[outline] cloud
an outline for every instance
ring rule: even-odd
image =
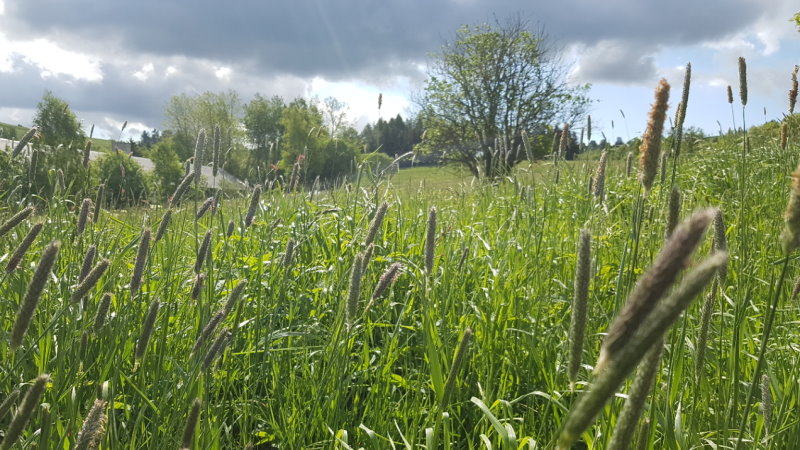
[[[576,81],[582,82],[635,83],[646,82],[656,78],[657,72],[654,55],[658,49],[618,40],[604,40],[592,46],[580,49],[579,53],[584,55],[575,66],[571,74],[571,78]]]

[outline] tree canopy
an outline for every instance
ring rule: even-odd
[[[40,131],[41,135],[41,143],[54,148],[61,144],[67,147],[82,148],[85,141],[85,135],[79,121],[73,112],[69,109],[69,105],[63,100],[53,95],[50,91],[46,91],[42,99],[37,106],[36,112],[34,116],[33,123]]]
[[[560,55],[542,31],[529,31],[527,24],[521,18],[517,17],[504,24],[496,23],[462,27],[457,32],[454,41],[445,43],[429,67],[428,78],[420,104],[425,137],[420,147],[425,150],[443,152],[445,159],[463,164],[475,175],[492,177],[501,176],[526,157],[523,142],[524,135],[533,136],[549,133],[554,123],[574,121],[584,113],[589,100],[583,95],[589,86],[570,86],[566,81],[567,67],[562,62]]]

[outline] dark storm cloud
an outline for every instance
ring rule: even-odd
[[[90,0],[48,0],[32,2],[18,0],[6,3],[6,13],[0,23],[11,37],[49,37],[79,52],[81,48],[98,52],[109,52],[106,57],[124,58],[127,52],[209,59],[257,73],[285,73],[300,76],[324,76],[329,79],[360,77],[411,61],[422,61],[462,24],[505,18],[517,13],[529,21],[542,24],[548,33],[563,44],[580,43],[590,46],[602,40],[619,40],[651,45],[686,44],[723,37],[758,19],[763,9],[760,0],[679,0],[670,2],[651,0],[567,0],[562,2],[521,0],[480,1],[476,0],[409,0],[399,1],[369,0],[219,1],[167,2],[160,0],[117,2]]]

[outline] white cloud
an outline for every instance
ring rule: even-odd
[[[2,72],[12,72],[14,68],[14,60],[18,58],[37,67],[43,78],[66,76],[83,81],[100,82],[103,78],[100,61],[93,57],[74,51],[64,49],[52,42],[43,38],[27,41],[11,41],[4,34],[0,33],[0,60],[5,68]]]
[[[177,73],[177,68],[173,66],[168,66],[165,71],[165,77],[168,77],[176,73]]]
[[[141,81],[146,81],[149,77],[154,71],[154,67],[153,63],[147,63],[139,70],[133,73],[133,76]]]
[[[369,122],[375,122],[379,119],[378,102],[379,93],[383,95],[380,117],[386,120],[400,114],[406,119],[411,105],[407,97],[406,91],[402,86],[406,81],[397,79],[392,85],[387,85],[385,90],[372,86],[367,85],[357,80],[345,81],[330,81],[315,76],[307,86],[305,94],[309,97],[318,97],[321,101],[330,96],[346,103],[348,107],[348,119],[354,121],[354,125],[360,129]]]
[[[215,76],[219,79],[225,81],[229,81],[232,74],[232,69],[229,67],[224,66],[220,66],[215,69]]]

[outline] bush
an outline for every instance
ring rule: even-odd
[[[153,180],[160,198],[165,199],[172,194],[184,176],[184,170],[175,149],[175,139],[171,136],[162,140],[151,149],[149,156],[154,165]]]

